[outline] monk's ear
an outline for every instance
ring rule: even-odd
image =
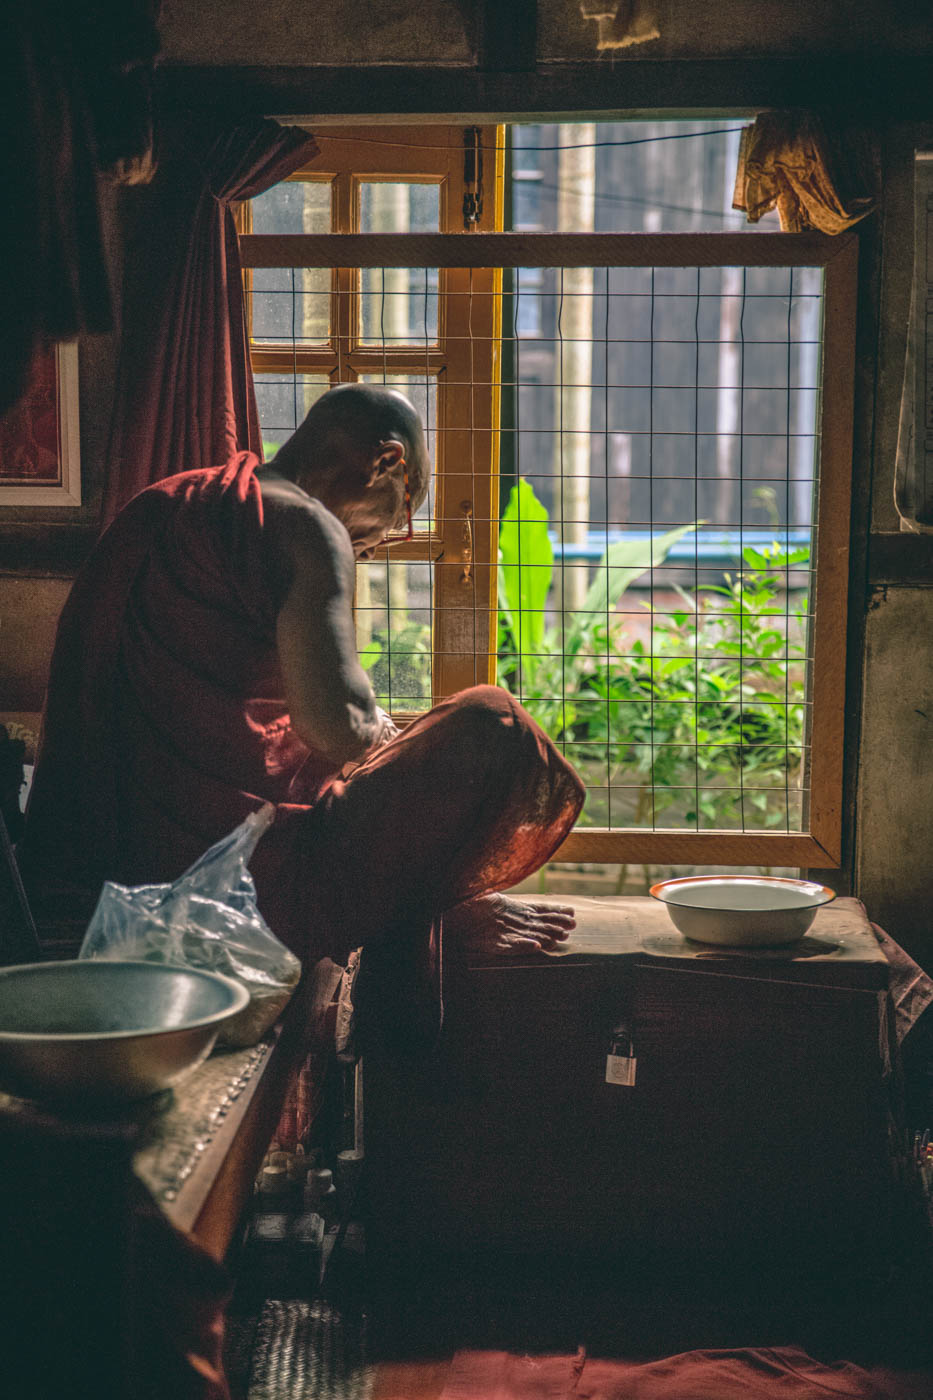
[[[387,439],[379,442],[371,464],[370,479],[370,484],[374,484],[391,471],[401,462],[405,454],[405,447],[398,439]]]

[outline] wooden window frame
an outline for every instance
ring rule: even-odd
[[[835,868],[841,864],[846,622],[852,453],[858,241],[856,235],[714,233],[706,234],[533,234],[522,233],[344,234],[240,237],[244,268],[327,267],[331,269],[433,267],[447,271],[446,290],[497,292],[502,268],[587,266],[592,267],[777,267],[820,266],[824,271],[822,361],[819,413],[820,451],[810,689],[808,829],[803,833],[579,828],[572,832],[552,859],[565,861]],[[491,391],[476,393],[470,384],[470,365],[448,363],[458,394],[468,393],[472,430],[490,443],[484,483],[473,455],[474,472],[438,473],[438,532],[392,548],[392,559],[443,560],[435,594],[435,617],[443,608],[453,643],[436,654],[435,700],[480,680],[494,681],[495,641],[490,635],[495,614],[498,500],[496,484],[499,356],[493,343],[475,382]],[[379,367],[399,353],[378,351]],[[424,372],[424,355],[413,371]]]
[[[303,235],[252,235],[247,205],[239,218],[241,259],[248,286],[252,268],[321,266],[332,270],[331,341],[321,345],[293,347],[252,346],[251,359],[254,372],[326,375],[332,384],[355,381],[365,373],[432,377],[438,383],[434,519],[431,530],[417,529],[413,541],[381,547],[374,558],[434,565],[434,631],[443,618],[442,644],[432,637],[433,702],[472,685],[495,680],[495,654],[476,647],[476,609],[488,618],[495,605],[495,537],[478,523],[498,518],[498,390],[476,393],[471,385],[498,386],[501,301],[501,269],[409,261],[398,266],[439,267],[437,343],[376,347],[361,340],[360,327],[360,268],[394,266],[386,261],[341,262],[329,256],[316,265],[302,261]],[[359,130],[329,128],[318,134],[318,156],[288,178],[292,181],[329,180],[333,191],[332,219],[336,233],[315,236],[326,240],[362,238],[369,249],[397,235],[359,233],[361,185],[373,181],[438,184],[440,234],[400,234],[405,239],[474,238],[500,225],[504,139],[499,127],[472,128],[485,151],[484,206],[471,234],[463,235],[465,128],[428,125],[406,133],[405,140],[372,139]],[[471,337],[469,321],[471,294],[495,309],[486,334]],[[439,566],[471,553],[472,565],[465,583],[462,570]],[[253,260],[274,245],[272,262]],[[453,423],[471,423],[471,430],[452,430]]]

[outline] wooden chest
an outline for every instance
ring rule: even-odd
[[[567,955],[448,968],[444,1036],[435,1057],[414,1064],[369,1051],[364,1062],[366,1150],[371,1242],[376,1258],[627,1260],[636,1255],[743,1259],[768,1268],[800,1258],[846,1261],[878,1247],[899,1204],[889,1135],[898,1130],[887,994],[887,964],[858,902],[842,899],[820,911],[809,935],[793,952],[708,953],[675,934],[662,907],[647,899],[576,900],[579,924]]]

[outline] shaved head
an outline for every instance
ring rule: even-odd
[[[335,458],[372,456],[381,443],[394,438],[404,445],[413,510],[417,509],[427,494],[430,467],[420,417],[409,399],[399,391],[382,385],[352,383],[337,386],[324,394],[315,402],[298,430],[276,456],[276,466],[314,470],[319,463],[323,467]]]

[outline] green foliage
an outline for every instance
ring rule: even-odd
[[[515,641],[517,654],[521,657],[537,654],[545,631],[545,607],[552,580],[554,554],[548,532],[548,513],[529,483],[521,478],[512,491],[500,525],[499,540],[499,602]]]
[[[499,682],[516,691],[529,711],[578,766],[590,790],[583,820],[607,825],[612,790],[612,825],[643,825],[670,809],[670,824],[700,829],[793,826],[803,741],[806,598],[789,615],[784,597],[788,569],[806,564],[810,551],[743,550],[744,569],[696,596],[677,589],[682,606],[673,612],[651,612],[649,638],[628,636],[618,605],[627,588],[648,569],[646,544],[619,543],[605,553],[581,610],[541,629],[536,647],[519,648],[515,617],[522,605],[511,574],[500,575]],[[691,525],[651,540],[651,563],[656,568]],[[534,556],[534,535],[530,535],[521,554],[550,579],[545,559]],[[521,507],[523,517],[532,513],[528,486]],[[536,611],[543,617],[539,576]],[[540,536],[542,506],[534,515]]]
[[[677,542],[696,527],[692,524],[679,527],[659,537],[653,536],[644,541],[614,543],[606,550],[597,567],[595,578],[587,593],[581,610],[572,617],[568,631],[568,639],[571,646],[590,635],[594,625],[600,625],[617,606],[627,588],[651,568],[659,567]]]
[[[789,629],[774,624],[785,621],[785,608],[777,599],[783,583],[778,570],[806,561],[807,551],[784,554],[775,546],[762,555],[744,551],[748,570],[695,598],[682,593],[683,610],[670,614],[654,614],[649,648],[636,639],[624,666],[608,651],[583,684],[605,707],[586,727],[581,754],[609,765],[612,783],[638,782],[639,816],[676,807],[680,823],[701,828],[748,826],[766,828],[793,824],[796,781],[800,770],[803,732],[805,601],[791,614]]]
[[[809,550],[744,549],[742,569],[696,594],[677,589],[678,605],[663,611],[647,608],[640,627],[617,610],[626,590],[648,570],[649,541],[614,543],[603,556],[580,610],[547,623],[546,606],[555,573],[546,512],[528,483],[521,482],[508,503],[500,532],[498,680],[517,695],[545,731],[564,748],[589,787],[583,821],[598,825],[641,826],[654,823],[699,829],[778,828],[798,823],[805,708],[806,595],[791,610],[787,593],[788,571],[807,567]],[[431,628],[409,620],[401,628],[377,629],[359,656],[384,707],[421,709],[431,696]],[[650,565],[661,566],[675,543],[695,527],[687,525],[650,540]]]
[[[432,692],[431,677],[431,630],[428,624],[407,620],[401,627],[374,629],[371,640],[359,653],[360,664],[369,673],[378,704],[388,710],[422,709],[424,700],[430,701]]]
[[[577,658],[587,647],[595,632],[615,609],[629,585],[650,569],[661,564],[674,544],[695,526],[681,526],[662,536],[643,541],[617,542],[610,546],[601,559],[581,609],[549,629],[545,625],[545,609],[553,578],[553,550],[548,533],[548,513],[529,483],[521,479],[512,490],[500,527],[499,606],[518,658],[526,691],[555,695],[551,682],[555,666],[563,673],[567,658]]]

